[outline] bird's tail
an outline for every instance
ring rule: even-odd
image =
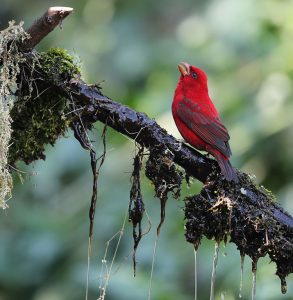
[[[220,153],[214,153],[214,157],[215,157],[220,167],[221,171],[221,172],[228,181],[233,181],[237,183],[239,180],[235,170],[231,164],[229,160],[229,159],[224,156],[219,152]]]

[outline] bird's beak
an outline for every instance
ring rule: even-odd
[[[180,72],[183,77],[187,75],[189,75],[189,64],[182,62],[178,64],[178,68]]]

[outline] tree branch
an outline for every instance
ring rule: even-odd
[[[24,52],[29,51],[35,47],[41,40],[53,30],[54,30],[56,26],[60,25],[65,18],[73,12],[73,8],[67,7],[50,7],[43,15],[43,16],[36,20],[26,31],[31,37],[22,44],[22,48]]]
[[[205,183],[209,175],[220,170],[216,161],[208,158],[189,146],[180,142],[158,125],[154,120],[149,118],[146,114],[138,112],[124,105],[113,101],[102,94],[99,88],[87,85],[81,81],[72,80],[69,87],[60,87],[62,93],[67,93],[68,89],[75,102],[85,107],[81,112],[81,117],[84,121],[92,123],[99,121],[103,122],[117,131],[127,136],[147,148],[154,148],[163,155],[169,151],[174,155],[173,161],[184,169],[190,175],[202,182]],[[293,218],[279,207],[276,203],[271,202],[271,208],[275,219],[287,226],[293,231]],[[254,206],[257,206],[259,197],[254,189],[246,188],[247,200]],[[243,181],[238,185],[231,183],[232,186],[239,186],[239,188],[244,188]]]
[[[219,242],[223,240],[227,241],[229,235],[238,248],[242,256],[248,254],[253,260],[253,268],[256,268],[258,259],[268,254],[277,267],[277,274],[281,280],[281,292],[286,293],[286,276],[293,272],[293,218],[275,202],[272,195],[265,188],[256,186],[247,174],[238,171],[239,183],[229,182],[222,177],[216,161],[207,158],[191,147],[181,143],[163,129],[153,120],[143,113],[137,112],[128,107],[113,101],[102,94],[99,88],[87,85],[79,80],[72,80],[68,86],[59,86],[62,93],[67,94],[69,90],[74,103],[83,107],[79,116],[86,124],[91,124],[97,121],[101,121],[121,133],[134,140],[142,146],[147,148],[162,160],[166,157],[183,168],[188,174],[205,183],[200,195],[185,198],[186,238],[197,248],[203,235]],[[157,188],[168,175],[160,174],[159,179],[151,178]],[[175,177],[173,172],[170,176]]]

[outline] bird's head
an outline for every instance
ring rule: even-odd
[[[179,78],[179,84],[183,85],[185,89],[190,89],[194,91],[207,91],[207,77],[204,71],[203,72],[200,68],[193,66],[191,66],[187,63],[183,62],[178,64],[178,68],[181,74]]]

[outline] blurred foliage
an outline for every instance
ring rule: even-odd
[[[53,47],[63,47],[80,57],[84,79],[90,83],[101,82],[105,94],[153,117],[171,133],[179,137],[172,119],[170,107],[178,76],[177,62],[185,61],[203,68],[209,76],[210,93],[226,125],[230,131],[234,165],[242,170],[256,175],[256,180],[273,191],[284,208],[293,214],[293,152],[293,97],[293,0],[245,0],[233,1],[175,0],[147,1],[91,0],[85,1],[69,0],[65,2],[24,0],[21,6],[18,0],[1,0],[0,25],[3,30],[10,19],[23,20],[27,26],[51,5],[64,5],[73,6],[76,12],[63,22],[63,30],[56,30],[37,46],[40,51]],[[59,141],[54,148],[48,146],[46,150],[47,159],[28,167],[20,164],[19,169],[23,172],[24,184],[16,177],[13,199],[8,202],[10,208],[2,213],[0,229],[0,300],[42,300],[83,299],[85,292],[87,258],[88,212],[92,182],[89,156],[73,138],[71,132],[66,138]],[[102,264],[107,241],[121,229],[128,203],[133,159],[135,152],[134,144],[112,130],[107,131],[107,159],[101,171],[90,277],[90,299],[98,299],[100,275],[103,266],[109,266],[115,250],[117,236],[110,242],[106,260]],[[184,240],[183,202],[168,199],[166,221],[161,231],[156,254],[152,287],[152,299],[193,299],[193,248]],[[107,299],[147,299],[156,226],[159,220],[159,201],[153,197],[155,191],[147,179],[143,178],[143,195],[147,211],[152,223],[152,230],[143,239],[137,252],[137,274],[134,279],[131,259],[132,241],[131,223],[126,223],[107,291]],[[232,245],[221,245],[216,285],[217,300],[224,294],[225,300],[237,299],[240,279],[240,256]],[[288,295],[281,295],[279,279],[274,275],[274,266],[265,258],[259,262],[257,278],[257,299],[292,299],[292,274],[288,280]],[[198,299],[208,299],[214,242],[206,240],[198,251]],[[247,258],[244,273],[243,299],[251,299],[251,262]],[[96,142],[98,153],[102,151],[100,135],[101,128],[98,123],[92,137]],[[200,185],[195,182],[190,190],[184,188],[183,196],[198,192]],[[144,229],[148,226],[145,218]]]

